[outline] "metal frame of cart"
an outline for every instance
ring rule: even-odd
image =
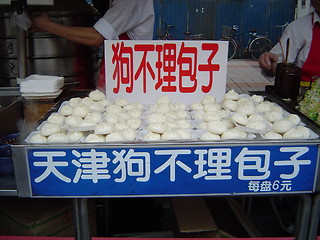
[[[300,213],[300,224],[296,239],[307,239],[308,230],[311,207],[311,194],[317,190],[319,148],[320,139],[311,139],[300,141],[265,141],[261,140],[239,141],[150,143],[89,144],[39,145],[13,145],[15,172],[19,197],[29,197],[74,198],[74,202],[77,218],[76,228],[79,239],[90,239],[89,233],[86,226],[87,220],[86,199],[92,197],[110,198],[115,197],[151,197],[184,196],[215,196],[274,195],[291,194],[301,196],[302,206]],[[95,168],[101,175],[92,176],[92,168],[88,166],[88,158],[99,163]],[[54,165],[56,170],[47,170]],[[52,162],[61,163],[57,165]]]

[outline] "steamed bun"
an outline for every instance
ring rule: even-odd
[[[97,123],[101,122],[102,120],[102,115],[99,113],[95,112],[91,112],[83,119],[87,120],[85,119],[90,119]]]
[[[283,139],[301,139],[303,138],[302,133],[301,131],[298,131],[294,128],[289,129],[287,132],[286,131],[283,135]]]
[[[148,141],[157,141],[161,140],[161,135],[159,133],[149,132],[143,136],[143,140]]]
[[[244,135],[243,135],[242,131],[239,130],[235,128],[231,129],[228,129],[221,135],[221,139],[239,139],[243,138]]]
[[[251,99],[258,103],[260,103],[264,101],[264,98],[262,96],[258,95],[255,95],[255,94],[251,96]]]
[[[190,106],[190,109],[195,111],[202,110],[203,110],[204,107],[202,103],[198,102],[194,102],[196,103],[192,103]]]
[[[93,103],[89,105],[88,106],[89,110],[93,112],[103,112],[105,107],[103,104],[96,102]]]
[[[229,90],[224,96],[224,99],[233,100],[238,100],[240,97],[238,93],[233,90]]]
[[[164,132],[161,136],[161,140],[176,140],[180,139],[180,135],[177,132],[173,131],[166,131],[168,132]]]
[[[95,121],[89,118],[87,119],[85,119],[81,121],[79,127],[95,127],[97,124]]]
[[[204,141],[213,140],[219,140],[221,139],[220,135],[209,132],[204,132],[206,133],[201,134],[200,139]]]
[[[202,105],[204,106],[203,108],[206,112],[213,111],[215,112],[221,109],[221,105],[213,103],[209,103]]]
[[[125,139],[122,133],[120,132],[113,132],[109,134],[105,137],[106,142],[107,141],[108,142],[123,141],[125,140]]]
[[[137,136],[137,132],[133,129],[132,128],[128,128],[123,130],[122,130],[121,134],[122,134],[125,140],[131,141],[135,140]]]
[[[272,108],[269,102],[265,101],[266,102],[262,102],[256,106],[256,111],[260,112],[264,112],[271,111],[272,109]]]
[[[113,113],[117,114],[121,112],[122,112],[122,107],[119,105],[115,104],[111,104],[106,107],[106,112],[109,113]]]
[[[69,132],[68,131],[67,136],[69,140],[69,142],[80,142],[80,140],[84,137],[84,133],[79,131],[72,131],[74,132]]]
[[[239,113],[235,112],[237,113],[235,113],[231,116],[231,120],[238,124],[242,125],[246,125],[248,121],[248,117],[246,115]]]
[[[47,136],[57,133],[62,132],[62,128],[59,125],[47,122],[45,123],[41,126],[40,132],[43,136]]]
[[[94,132],[96,134],[108,134],[112,132],[113,132],[114,128],[113,124],[111,123],[105,122],[103,122],[99,124],[95,127]]]
[[[275,122],[283,119],[282,113],[281,113],[277,111],[269,111],[264,113],[266,118],[269,122]]]
[[[294,114],[289,114],[286,119],[290,121],[295,125],[298,125],[301,121],[300,117],[298,115]]]
[[[86,138],[85,136],[85,142],[105,142],[105,138],[104,135],[102,135],[91,133],[93,134],[89,134]]]
[[[65,124],[66,124],[71,127],[77,127],[81,124],[82,120],[83,119],[79,116],[73,115],[69,115],[71,116],[67,116],[65,120]]]
[[[236,109],[236,112],[249,116],[255,113],[255,109],[254,105],[250,102],[247,103],[238,105]]]
[[[86,117],[88,114],[90,112],[88,107],[84,105],[76,105],[78,106],[74,107],[72,114],[72,115],[79,116],[82,118]]]
[[[203,115],[203,120],[208,122],[211,121],[220,120],[221,118],[219,114],[215,112],[205,112]]]
[[[149,114],[146,119],[148,123],[162,123],[166,122],[166,118],[164,114],[160,113],[158,113],[154,112],[154,113]]]
[[[151,123],[153,124],[149,124],[147,127],[147,128],[150,132],[159,133],[161,134],[167,131],[167,128],[165,124],[161,123]]]
[[[256,120],[258,121],[248,121],[246,125],[246,127],[257,130],[265,131],[267,130],[267,126],[265,122],[266,121],[262,121]]]
[[[72,114],[73,112],[73,107],[69,105],[64,105],[64,107],[63,105],[59,111],[62,115],[67,116]]]
[[[65,116],[59,113],[53,113],[48,117],[47,121],[50,123],[53,123],[58,125],[62,125],[65,119]]]
[[[120,106],[123,107],[127,105],[128,104],[128,100],[127,100],[123,98],[119,98],[114,101],[115,104]]]
[[[93,90],[95,91],[91,91],[89,94],[89,98],[90,98],[94,101],[100,101],[105,99],[106,97],[104,93],[98,90]]]
[[[231,99],[227,99],[223,101],[222,105],[224,109],[232,111],[236,111],[238,105],[237,102]]]
[[[79,104],[83,104],[84,105],[89,106],[95,102],[89,97],[85,97],[83,98],[82,98]]]
[[[295,130],[300,132],[303,139],[305,139],[309,138],[311,134],[311,130],[309,128],[302,126],[298,126],[295,128],[297,129]]]
[[[33,143],[45,143],[47,142],[47,138],[40,133],[35,133],[37,134],[32,135],[30,139],[30,142]]]
[[[278,133],[273,131],[271,131],[267,132],[264,136],[265,138],[270,139],[282,139],[282,135]]]
[[[226,124],[219,120],[215,121],[212,121],[208,122],[207,129],[210,132],[216,134],[221,134],[225,132],[228,128]]]
[[[136,130],[139,129],[142,124],[142,120],[141,119],[133,118],[132,119],[128,119],[126,122],[127,126],[132,129]]]
[[[55,133],[49,136],[48,135],[47,142],[50,143],[63,143],[61,142],[65,143],[69,141],[68,137],[65,133],[59,132],[60,133]]]
[[[68,102],[69,105],[73,107],[74,107],[80,103],[81,103],[81,98],[79,97],[74,97],[76,98],[71,98]]]
[[[294,124],[291,121],[283,119],[284,120],[281,120],[274,122],[272,127],[273,131],[278,132],[276,133],[280,133],[282,134],[288,131],[292,128]]]
[[[205,95],[201,102],[203,105],[210,104],[214,104],[216,102],[216,98],[212,95],[207,95],[209,94]]]

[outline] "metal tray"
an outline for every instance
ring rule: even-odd
[[[250,139],[246,140],[225,140],[201,142],[197,141],[191,141],[179,142],[175,141],[161,142],[129,142],[107,143],[90,144],[86,143],[48,144],[26,144],[21,142],[13,146],[13,154],[15,171],[18,191],[18,195],[24,197],[130,197],[153,196],[170,196],[237,195],[268,194],[312,193],[318,189],[318,169],[319,149],[320,139],[318,137],[313,139],[281,140]],[[294,158],[293,152],[298,152],[302,149],[307,149],[310,164],[310,168],[307,172],[302,171],[298,178],[294,179],[298,187],[295,190],[283,192],[279,191],[255,191],[246,185],[238,185],[241,180],[233,181],[227,181],[222,184],[209,184],[204,180],[195,182],[187,178],[190,176],[179,176],[178,183],[170,177],[170,181],[160,178],[156,182],[148,181],[142,184],[131,183],[121,185],[118,189],[115,182],[121,180],[117,179],[113,184],[97,184],[99,180],[89,186],[82,186],[78,189],[72,187],[60,188],[54,192],[50,192],[53,185],[60,185],[55,182],[49,182],[39,189],[35,188],[34,161],[34,153],[39,152],[58,151],[63,152],[67,155],[76,152],[80,154],[91,151],[98,152],[104,152],[110,155],[114,153],[127,153],[142,152],[149,156],[151,165],[162,158],[156,154],[163,151],[184,151],[189,152],[193,162],[202,161],[199,157],[202,151],[206,153],[212,151],[218,154],[225,150],[230,153],[230,172],[240,171],[235,165],[243,151],[268,152],[272,155],[270,162],[277,162],[281,157],[282,149],[287,149],[293,153],[289,156]],[[286,111],[300,115],[303,123],[320,137],[320,132],[318,127],[303,116],[282,103],[272,96],[265,96],[268,100],[274,102],[283,107]],[[52,108],[40,122],[45,120],[50,113],[56,111],[61,103],[60,101],[57,105]],[[187,157],[179,159],[181,165],[191,160]],[[196,171],[199,166],[194,166],[187,171]],[[72,160],[68,155],[68,160],[70,165]],[[152,169],[155,176],[156,170]],[[235,175],[232,175],[231,178],[235,179]]]

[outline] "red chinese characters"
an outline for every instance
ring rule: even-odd
[[[124,42],[121,42],[121,46],[118,42],[117,44],[112,46],[112,49],[114,53],[112,59],[112,63],[114,64],[113,79],[117,81],[116,87],[113,89],[114,93],[118,93],[121,85],[130,85],[126,87],[126,92],[130,93],[131,92],[133,91],[133,51],[131,47],[126,47],[124,46]]]
[[[209,51],[210,53],[210,55],[208,59],[207,60],[207,64],[203,64],[199,65],[199,71],[207,71],[209,74],[209,81],[207,86],[202,86],[202,90],[204,93],[208,93],[211,90],[214,79],[214,72],[220,70],[220,65],[218,64],[212,64],[212,61],[217,53],[219,48],[218,49],[218,44],[202,44],[202,50]]]
[[[164,93],[169,92],[192,93],[200,90],[204,93],[210,92],[213,86],[215,73],[220,70],[220,65],[215,58],[219,50],[219,43],[214,43],[206,42],[194,44],[187,43],[182,41],[170,43],[166,42],[151,41],[147,43],[138,43],[129,45],[127,42],[118,42],[112,45],[112,69],[113,71],[112,78],[115,82],[112,92],[117,93],[121,90],[130,93],[138,87],[144,94],[151,88],[158,90]]]

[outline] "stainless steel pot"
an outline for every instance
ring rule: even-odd
[[[98,62],[98,52],[94,52],[87,55],[78,55],[57,57],[39,58],[28,58],[28,68],[29,72],[34,72],[38,74],[56,75],[68,77],[83,73],[86,73],[92,70],[98,70],[99,67]],[[13,78],[17,76],[18,70],[18,60],[15,58],[0,58],[0,77],[6,77]]]
[[[36,73],[40,74],[64,76],[68,83],[72,82],[85,81],[89,83],[94,83],[96,79],[84,79],[83,76],[90,77],[96,77],[99,70],[99,49],[77,44],[49,33],[41,32],[27,32],[27,54],[28,74]],[[0,9],[0,87],[5,86],[17,86],[16,79],[18,75],[18,60],[17,49],[16,26],[12,25],[11,16],[13,9],[6,7]],[[44,11],[48,13],[52,20],[60,24],[71,26],[77,26],[88,27],[93,25],[98,16],[97,12],[89,5],[81,1],[67,0],[62,1],[55,1],[56,5],[52,7],[33,7],[28,9],[29,15],[36,15]],[[90,84],[88,86],[92,87],[94,85]]]
[[[27,51],[28,57],[33,58],[53,57],[70,56],[78,54],[92,54],[96,49],[82,45],[73,43],[65,39],[53,36],[46,37],[27,37]],[[14,38],[0,38],[0,58],[14,58],[18,57],[17,54],[17,40]]]

